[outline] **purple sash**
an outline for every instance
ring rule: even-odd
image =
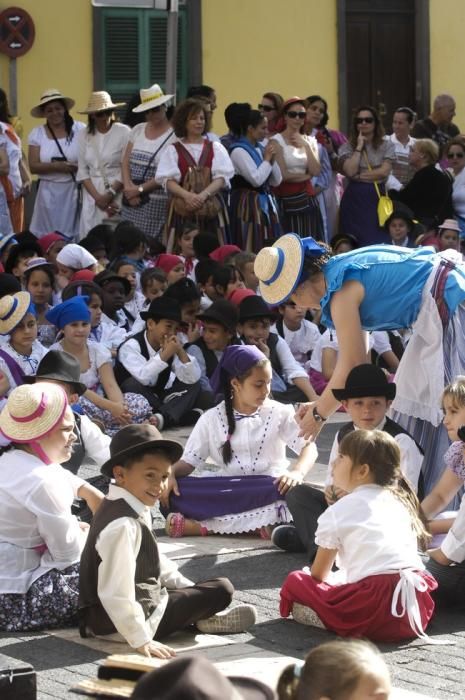
[[[23,384],[25,375],[19,364],[6,352],[0,348],[0,356],[5,362],[11,374],[16,386],[19,386]],[[12,389],[13,387],[9,387]]]
[[[201,521],[220,516],[253,510],[273,503],[279,500],[284,500],[284,496],[280,495],[277,487],[274,483],[275,477],[259,475],[240,477],[183,477],[177,479],[181,496],[176,496],[172,493],[170,497],[170,509],[166,512],[180,512],[186,517]]]

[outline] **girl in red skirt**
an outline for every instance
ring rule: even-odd
[[[434,604],[429,592],[437,588],[436,580],[426,572],[417,551],[418,541],[424,546],[428,537],[418,514],[418,503],[413,492],[400,475],[400,451],[394,439],[383,431],[356,430],[341,440],[338,456],[333,464],[333,484],[349,493],[320,515],[315,540],[319,547],[312,567],[289,574],[281,590],[281,615],[286,618],[291,612],[296,621],[329,629],[342,636],[363,637],[376,641],[394,642],[415,637],[426,637],[424,631],[434,611]],[[336,558],[339,571],[331,572]]]

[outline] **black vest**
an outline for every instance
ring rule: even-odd
[[[134,340],[138,343],[142,356],[148,361],[150,358],[149,352],[145,338],[145,331],[142,331],[125,339],[118,347],[114,370],[115,377],[120,387],[124,381],[132,377],[130,373],[121,362],[119,358],[119,351],[124,344],[130,340]],[[155,393],[162,392],[168,382],[170,377],[173,358],[168,359],[168,367],[163,370],[158,376],[156,384],[149,388]]]
[[[270,352],[269,360],[273,370],[282,378],[282,367],[277,351],[277,345],[279,340],[279,336],[274,332],[269,334],[269,336],[266,342]],[[243,344],[248,344],[243,336],[241,338]]]
[[[117,630],[98,598],[98,570],[101,560],[97,552],[95,545],[100,532],[111,522],[122,517],[132,517],[140,523],[142,536],[140,549],[137,556],[134,583],[136,600],[142,606],[146,620],[150,617],[159,603],[161,587],[159,580],[160,576],[160,563],[157,543],[152,532],[143,521],[124,499],[112,500],[104,499],[93,518],[84,549],[81,556],[80,569],[79,598],[80,632],[82,636],[86,637],[86,626],[96,635],[114,634]]]
[[[202,337],[192,343],[188,344],[187,349],[193,345],[195,345],[200,348],[204,358],[206,367],[206,374],[208,378],[210,378],[218,365],[218,360],[214,351],[210,350],[206,345],[204,340]],[[230,345],[234,345],[239,344],[239,340],[235,337],[230,343]]]

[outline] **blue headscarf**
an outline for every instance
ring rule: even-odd
[[[77,296],[57,305],[45,313],[45,318],[56,327],[61,330],[68,324],[77,321],[90,322],[91,318],[91,313],[86,303],[90,298],[87,296]]]

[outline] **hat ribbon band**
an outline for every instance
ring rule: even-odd
[[[13,302],[11,307],[8,311],[4,316],[0,317],[0,320],[5,321],[12,316],[16,309],[19,303],[17,298],[13,298]]]
[[[265,280],[261,280],[264,284],[269,285],[276,281],[280,275],[282,271],[284,264],[284,260],[285,258],[283,250],[281,248],[277,248],[278,254],[278,261],[275,270],[273,274],[269,279]]]
[[[59,93],[50,93],[52,94],[44,95],[41,97],[41,101],[42,101],[44,100],[49,101],[54,98],[58,98],[63,99],[63,96]]]
[[[142,105],[143,104],[154,100],[160,97],[164,96],[164,93],[160,92],[153,94],[141,100]]]
[[[10,414],[11,418],[16,422],[23,423],[30,422],[35,419],[43,415],[44,412],[47,405],[47,396],[43,391],[41,400],[38,406],[34,412],[26,416],[14,416]]]

